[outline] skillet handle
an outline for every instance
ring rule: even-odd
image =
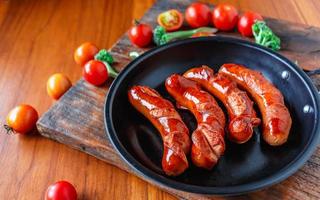
[[[320,76],[315,76],[320,74],[320,69],[312,70],[305,70],[304,68],[304,72],[309,76],[313,83],[316,87],[318,90],[319,96],[320,94]]]

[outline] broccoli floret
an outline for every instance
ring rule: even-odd
[[[113,65],[114,60],[112,56],[107,50],[103,49],[99,51],[95,56],[95,60],[99,60],[100,61],[105,62],[111,65],[112,63]]]
[[[112,56],[107,50],[103,49],[101,50],[94,56],[95,60],[98,60],[104,63],[108,71],[108,75],[114,78],[118,75],[118,72],[114,70],[111,66],[112,63],[113,65],[114,60]]]
[[[153,34],[153,39],[155,44],[159,46],[160,45],[167,43],[166,36],[166,32],[165,28],[162,27],[162,26],[158,26],[154,29]]]
[[[261,45],[272,49],[276,51],[280,49],[280,44],[281,42],[279,37],[274,34],[272,30],[268,27],[264,21],[257,21],[253,24],[252,28],[253,34],[255,38],[256,43],[260,44]]]

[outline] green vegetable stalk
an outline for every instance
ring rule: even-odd
[[[114,60],[112,56],[107,50],[103,49],[99,51],[95,56],[95,60],[98,60],[104,63],[107,69],[108,73],[108,75],[114,78],[118,75],[118,71],[117,73],[111,66],[112,63],[113,65]]]
[[[255,38],[256,43],[260,44],[261,45],[272,49],[275,51],[279,50],[280,48],[280,44],[281,42],[279,37],[274,34],[272,30],[268,27],[264,21],[257,21],[253,24],[252,29],[252,31]]]
[[[183,31],[169,32],[168,34],[164,28],[160,26],[158,26],[154,29],[153,34],[153,39],[156,45],[162,45],[167,43],[173,40],[178,39],[184,39],[192,36],[193,34],[201,32],[208,32],[213,33],[217,32],[217,29],[208,27],[202,27],[195,29]]]
[[[114,70],[109,63],[105,62],[103,62],[105,65],[107,69],[108,73],[108,75],[112,77],[112,78],[116,78],[117,77],[119,73]]]

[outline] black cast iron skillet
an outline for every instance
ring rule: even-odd
[[[304,164],[314,151],[319,141],[320,136],[319,115],[319,100],[318,93],[307,75],[293,63],[284,57],[268,49],[246,41],[218,36],[212,37],[189,39],[175,42],[153,49],[138,57],[127,66],[114,81],[107,97],[105,108],[105,123],[108,134],[114,146],[126,162],[137,172],[159,184],[181,190],[196,193],[218,195],[234,195],[248,192],[263,188],[279,182],[290,176]],[[158,132],[150,123],[129,104],[127,97],[127,90],[134,85],[146,85],[155,89],[160,92],[162,96],[174,102],[164,88],[164,80],[173,73],[182,73],[193,67],[205,64],[217,71],[223,63],[237,63],[262,72],[283,94],[293,120],[290,136],[287,143],[279,147],[273,147],[266,144],[261,138],[261,129],[256,129],[255,134],[247,143],[239,145],[227,141],[225,154],[211,171],[200,169],[191,164],[188,170],[178,177],[170,177],[165,175],[161,168],[162,142]],[[178,110],[191,132],[196,128],[196,121],[189,111]]]

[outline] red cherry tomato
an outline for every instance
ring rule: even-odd
[[[157,20],[159,25],[163,27],[168,31],[173,31],[177,30],[182,26],[183,22],[183,15],[178,10],[172,9],[167,11],[166,11],[158,15],[158,16]]]
[[[51,97],[56,100],[57,100],[72,86],[71,82],[68,77],[63,74],[59,73],[55,74],[52,74],[54,75],[50,76],[47,82],[47,92],[49,95]]]
[[[145,47],[151,43],[152,39],[152,28],[151,26],[147,24],[143,24],[136,21],[136,25],[133,26],[129,31],[128,35],[131,42],[132,43],[139,47]]]
[[[238,22],[238,31],[244,36],[251,37],[253,35],[252,30],[252,26],[255,22],[257,20],[263,20],[262,16],[259,14],[251,11],[247,11],[241,16]]]
[[[106,67],[104,63],[96,60],[92,60],[88,62],[87,62],[84,67],[83,70],[83,78],[88,82],[96,86],[98,86],[104,83],[108,78],[108,72]]]
[[[233,6],[229,4],[218,4],[214,9],[212,18],[214,26],[220,30],[225,31],[230,31],[235,28],[236,25],[238,20],[238,13],[237,9]]]
[[[36,123],[38,119],[38,114],[37,112],[32,106],[24,104],[21,104],[10,111],[6,119],[7,122],[6,129],[10,130],[14,130],[16,133],[25,134],[29,132],[34,128]]]
[[[46,192],[45,199],[46,200],[77,200],[77,193],[73,185],[66,181],[59,181],[49,186]]]
[[[86,63],[87,62],[93,59],[94,59],[95,53],[96,55],[99,51],[99,49],[93,44],[89,42],[85,42],[87,43],[83,43],[82,45],[78,47],[74,53],[74,58],[75,62],[81,66],[84,66]]]
[[[186,9],[185,16],[186,20],[188,23],[192,28],[196,28],[204,26],[207,26],[210,22],[211,18],[211,14],[210,9],[206,4],[202,3],[193,3]]]

